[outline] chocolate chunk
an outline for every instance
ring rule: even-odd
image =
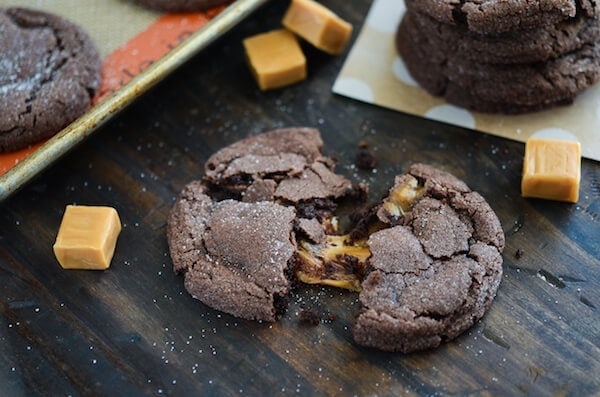
[[[358,168],[362,169],[369,170],[374,168],[376,164],[376,159],[375,154],[371,151],[363,148],[358,150],[356,156],[355,162]]]
[[[321,318],[317,311],[313,309],[301,309],[300,312],[300,321],[301,323],[309,325],[314,326],[318,325],[321,321]]]
[[[516,259],[520,259],[522,258],[524,254],[524,250],[521,248],[519,248],[515,251],[514,256]]]

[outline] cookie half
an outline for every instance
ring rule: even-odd
[[[353,327],[353,336],[357,344],[387,351],[409,352],[437,347],[443,342],[453,339],[469,328],[484,315],[496,294],[502,275],[502,252],[505,242],[500,222],[494,212],[484,198],[452,175],[426,165],[416,164],[411,167],[408,173],[397,177],[395,184],[378,212],[379,219],[387,226],[369,236],[368,244],[371,254],[369,265],[372,270],[363,282],[359,298],[362,308]]]
[[[89,36],[81,28],[61,17],[43,12],[20,8],[0,9],[0,49],[3,55],[0,64],[0,151],[10,151],[22,148],[55,134],[88,110],[100,84],[101,59]]]
[[[353,192],[353,187],[349,180],[333,172],[333,161],[321,153],[323,143],[318,130],[309,128],[286,128],[248,137],[220,150],[210,157],[205,165],[206,173],[203,181],[193,181],[185,187],[170,212],[167,229],[167,236],[175,272],[185,274],[185,286],[189,293],[209,306],[241,318],[264,321],[275,321],[285,309],[287,295],[294,280],[293,265],[297,246],[296,233],[318,240],[322,232],[320,220],[328,219],[335,209],[337,201]]]
[[[287,306],[287,295],[291,286],[289,262],[295,251],[295,240],[292,232],[296,213],[293,207],[286,207],[270,202],[246,203],[234,200],[215,201],[205,193],[205,188],[198,182],[192,182],[184,189],[171,211],[167,231],[170,250],[176,272],[185,274],[185,287],[190,294],[210,307],[244,319],[267,321],[275,321]]]

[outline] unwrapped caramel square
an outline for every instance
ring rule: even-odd
[[[110,265],[114,252],[118,236],[121,230],[121,223],[117,212],[114,208],[102,206],[78,206],[68,205],[65,210],[53,249],[56,257],[62,267],[66,269],[79,269],[102,270],[107,269]]]
[[[521,188],[523,197],[527,197],[570,202],[574,203],[578,201],[581,169],[581,148],[579,142],[553,139],[529,138],[526,143]]]
[[[331,54],[336,55],[342,52],[350,38],[352,31],[352,25],[343,20],[326,7],[312,0],[292,0],[292,1],[283,18],[282,23],[285,27],[298,35],[319,49]]]
[[[306,79],[306,59],[295,36],[290,32],[284,29],[280,29],[246,38],[243,42],[248,62],[252,72],[261,90],[266,90],[286,86]]]

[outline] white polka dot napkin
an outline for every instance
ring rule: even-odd
[[[450,105],[440,98],[433,97],[420,88],[407,71],[395,48],[394,37],[397,26],[405,11],[404,1],[392,0],[375,0],[368,14],[363,27],[340,72],[333,86],[333,92],[365,102],[480,131],[523,142],[532,136],[574,140],[581,142],[582,155],[587,158],[600,161],[600,84],[595,85],[578,96],[573,105],[554,108],[544,111],[521,115],[491,115],[474,112]]]

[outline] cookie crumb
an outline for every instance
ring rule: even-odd
[[[304,308],[300,310],[300,322],[307,325],[314,326],[318,325],[320,323],[321,319],[318,313],[313,309],[306,309]]]
[[[358,168],[368,170],[375,168],[376,162],[376,158],[373,152],[365,148],[362,148],[357,151],[356,158],[355,162]]]
[[[520,259],[524,255],[524,251],[520,248],[518,248],[515,253],[514,255],[516,259]]]

